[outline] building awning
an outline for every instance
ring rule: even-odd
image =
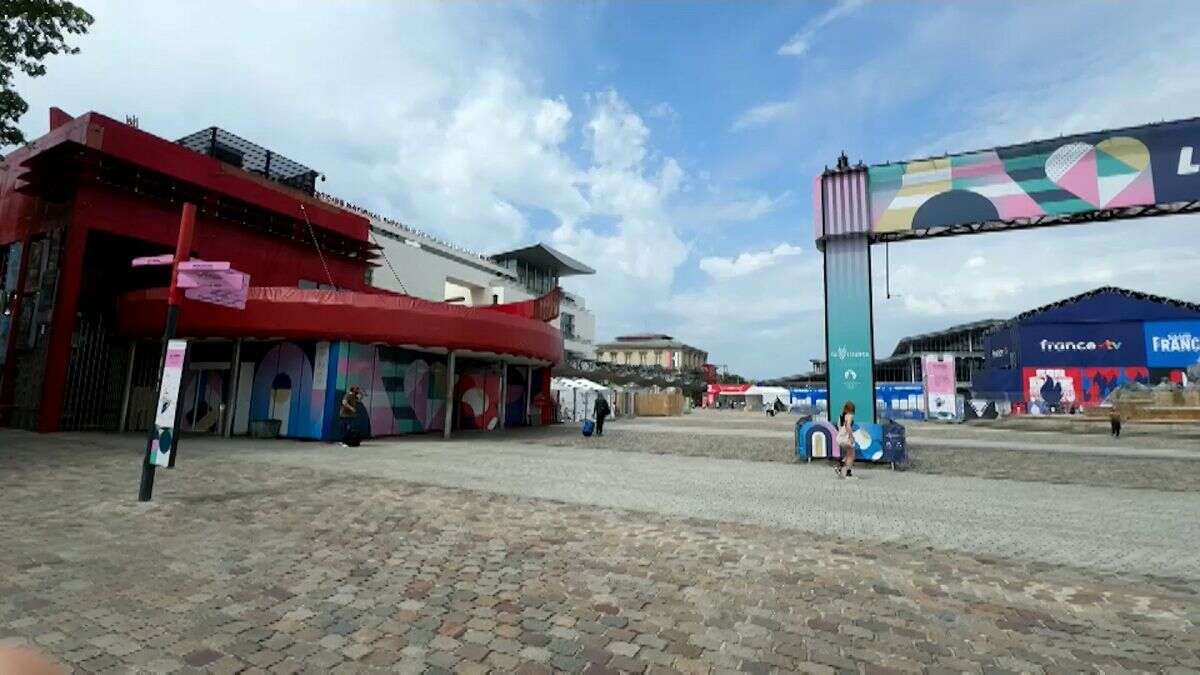
[[[244,311],[188,300],[181,309],[177,333],[180,337],[203,338],[234,338],[344,341],[385,344],[442,353],[454,351],[477,356],[490,356],[502,361],[559,365],[565,359],[560,331],[545,322],[495,311],[438,303],[400,295],[274,287],[251,287]],[[118,300],[117,332],[130,337],[161,337],[166,315],[166,288],[129,292]]]

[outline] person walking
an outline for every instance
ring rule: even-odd
[[[352,385],[342,399],[339,408],[339,416],[342,427],[342,441],[338,444],[344,447],[357,447],[359,443],[358,436],[354,428],[354,423],[358,406],[361,401],[361,389],[356,385]]]
[[[595,435],[602,436],[603,432],[604,422],[606,418],[611,412],[610,406],[603,395],[598,394],[594,406],[594,413],[596,421]]]
[[[855,459],[855,443],[853,433],[855,406],[853,402],[847,401],[843,406],[838,425],[837,440],[841,457],[835,473],[841,478],[854,478],[852,471]]]
[[[1119,438],[1121,433],[1122,421],[1121,415],[1118,407],[1115,405],[1111,408],[1110,417],[1111,435],[1115,438]]]

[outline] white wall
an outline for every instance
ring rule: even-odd
[[[441,301],[451,297],[467,296],[470,300],[468,304],[490,304],[493,294],[499,295],[499,302],[512,302],[530,297],[515,281],[505,277],[506,271],[490,261],[484,260],[463,251],[456,251],[418,233],[398,231],[387,223],[373,222],[374,226],[393,232],[411,242],[419,243],[420,247],[377,233],[375,238],[400,279],[401,285],[385,261],[373,273],[373,286],[430,300]]]
[[[383,221],[372,220],[373,226],[402,237],[405,242],[376,232],[375,239],[401,279],[402,287],[384,260],[373,272],[373,286],[438,302],[457,297],[467,298],[461,304],[474,306],[492,304],[494,295],[499,303],[508,303],[531,299],[535,296],[516,280],[514,273],[490,261],[450,247],[421,233],[399,229]],[[567,294],[559,312],[573,315],[576,339],[563,341],[565,349],[585,358],[594,358],[595,317],[578,295]],[[561,316],[551,324],[561,330]],[[420,244],[415,246],[405,241]]]

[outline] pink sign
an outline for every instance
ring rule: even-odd
[[[184,287],[182,282],[185,274],[192,275],[198,275],[206,282],[185,288],[185,298],[237,309],[244,309],[249,285],[249,275],[235,270],[225,270],[223,271],[188,272],[180,272],[180,286]],[[189,281],[201,281],[198,277]]]
[[[173,263],[174,258],[173,254],[164,254],[155,256],[139,257],[133,259],[131,266],[136,267],[140,266],[163,265],[169,265]]]
[[[180,263],[179,268],[182,271],[216,271],[229,270],[231,266],[230,262],[226,261],[208,261],[193,259]]]
[[[178,287],[187,289],[208,287],[233,288],[240,287],[242,273],[235,270],[219,270],[199,269],[185,270],[181,268],[177,280]]]
[[[926,355],[922,364],[927,398],[927,412],[931,417],[946,418],[956,417],[956,387],[955,356]]]

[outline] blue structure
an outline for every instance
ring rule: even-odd
[[[1031,411],[1053,412],[1098,405],[1117,387],[1133,381],[1154,385],[1164,381],[1185,382],[1187,367],[1200,361],[1200,305],[1113,287],[1104,287],[1020,314],[985,337],[985,362],[971,384],[975,400],[1016,402],[1029,407]]]
[[[875,388],[875,407],[876,417],[880,419],[913,419],[922,420],[926,418],[924,406],[924,387],[920,384],[906,383],[878,384]],[[789,391],[790,405],[793,410],[803,415],[826,415],[828,408],[828,390],[824,387],[790,387]]]

